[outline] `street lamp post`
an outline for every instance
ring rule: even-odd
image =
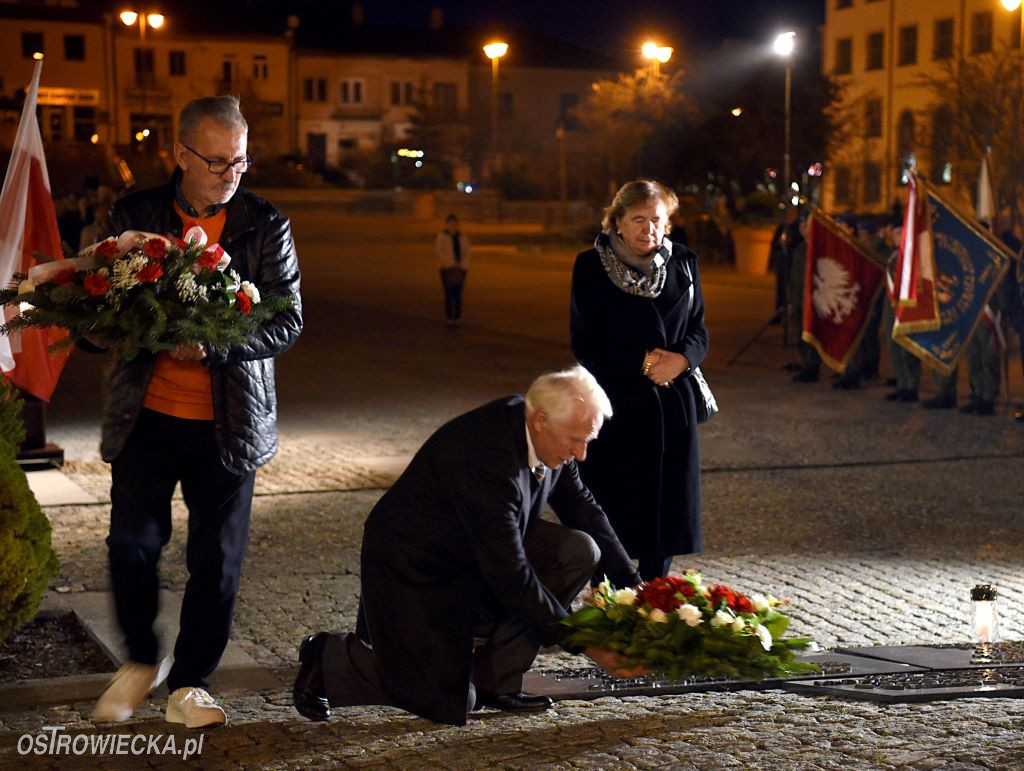
[[[791,100],[792,56],[795,46],[796,33],[791,31],[779,34],[776,38],[773,45],[774,52],[785,59],[786,63],[785,90],[784,149],[783,187],[786,199],[790,198],[791,164]]]
[[[496,166],[498,157],[498,127],[499,63],[500,58],[508,52],[508,43],[496,41],[483,46],[484,53],[491,61],[491,98],[490,103],[491,111],[491,129],[490,146],[492,158],[492,165]]]
[[[666,63],[671,58],[674,48],[667,46],[661,46],[652,40],[644,43],[641,49],[641,53],[643,57],[651,61],[652,74],[656,80],[660,76],[660,65]]]
[[[147,91],[148,85],[141,71],[142,58],[147,26],[153,29],[159,29],[165,24],[165,17],[158,13],[140,13],[133,10],[124,10],[119,15],[120,20],[127,28],[137,24],[139,31],[140,51],[136,61],[137,70],[136,77],[136,83],[141,91],[141,108],[140,115],[142,126],[135,136],[140,144],[149,134],[146,110]],[[129,131],[131,123],[129,118]]]

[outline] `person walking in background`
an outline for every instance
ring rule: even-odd
[[[288,219],[268,202],[238,187],[252,160],[247,153],[248,127],[235,96],[196,99],[182,108],[174,151],[177,167],[168,184],[120,198],[109,215],[109,234],[135,230],[179,236],[197,224],[232,257],[231,267],[266,295],[290,298],[293,305],[262,325],[245,343],[224,350],[201,344],[182,345],[161,354],[117,359],[108,377],[100,455],[111,464],[111,519],[107,542],[116,616],[128,648],[128,657],[96,704],[95,719],[124,722],[166,675],[170,692],[165,719],[193,728],[225,723],[225,712],[205,690],[228,642],[247,540],[256,469],[271,459],[278,447],[273,359],[294,344],[302,328],[299,269]],[[171,500],[178,482],[189,512],[186,557],[188,571],[172,668],[163,667],[153,626],[158,611],[158,561],[171,535]]]
[[[460,231],[458,218],[453,214],[449,214],[446,219],[446,226],[435,238],[435,250],[439,260],[440,276],[444,294],[446,320],[449,327],[456,327],[461,323],[462,295],[469,266],[471,245],[468,237]]]
[[[709,337],[704,321],[704,302],[695,253],[665,238],[670,217],[677,207],[677,195],[654,180],[636,180],[621,187],[606,211],[594,249],[578,254],[572,274],[570,316],[571,348],[578,361],[593,373],[611,399],[617,417],[592,445],[588,459],[580,465],[582,478],[600,503],[629,554],[639,560],[638,570],[644,580],[668,574],[673,555],[697,553],[702,549],[700,468],[693,370],[706,358]]]

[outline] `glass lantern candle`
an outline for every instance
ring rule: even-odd
[[[991,585],[976,585],[971,591],[971,615],[973,638],[974,642],[983,644],[995,642],[998,638],[996,603],[996,591]]]

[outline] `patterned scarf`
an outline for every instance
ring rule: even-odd
[[[667,263],[672,253],[672,242],[664,238],[661,245],[651,257],[638,259],[632,255],[620,237],[601,232],[595,241],[595,247],[598,252],[605,270],[611,280],[619,289],[633,295],[649,298],[657,298],[664,287],[667,276]]]

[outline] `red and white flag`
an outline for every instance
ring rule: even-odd
[[[802,339],[816,348],[827,365],[839,371],[844,370],[851,355],[863,338],[872,307],[883,287],[884,269],[875,259],[824,213],[813,209],[808,222],[807,239],[807,256]]]
[[[37,252],[62,260],[63,254],[36,111],[38,92],[42,63],[41,59],[36,62],[31,84],[28,90],[0,197],[0,285],[8,286],[15,272],[26,272],[35,262],[33,254]],[[45,401],[49,401],[71,348],[50,355],[48,349],[50,345],[65,338],[66,332],[54,328],[44,329],[25,329],[8,338],[0,334],[0,370],[10,371],[8,376],[20,389]]]
[[[928,206],[928,198],[922,189],[922,183],[912,172],[908,177],[908,197],[905,213],[900,248],[898,252],[891,293],[895,319],[892,336],[916,332],[937,330],[941,325],[936,290],[936,272]]]

